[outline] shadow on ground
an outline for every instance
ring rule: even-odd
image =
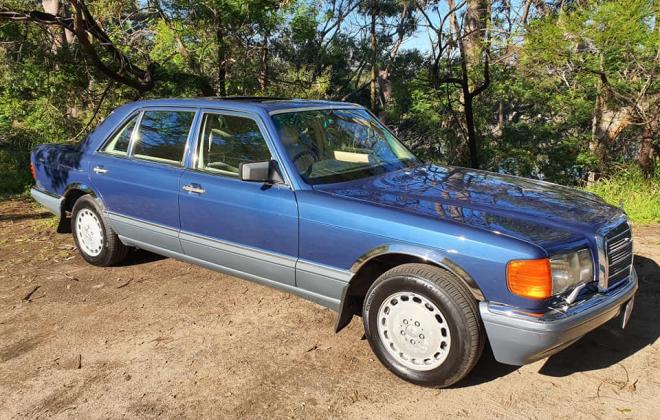
[[[0,214],[0,221],[14,221],[29,220],[33,219],[35,220],[40,219],[44,219],[49,218],[54,216],[48,212],[41,212],[39,213],[27,213],[5,214]]]
[[[621,329],[620,318],[615,318],[607,324],[584,337],[575,344],[547,360],[539,372],[545,375],[557,377],[570,375],[579,372],[602,369],[617,364],[645,347],[654,343],[660,336],[660,325],[658,319],[660,304],[660,267],[651,259],[636,255],[634,263],[639,279],[639,290],[636,296],[635,305],[628,325],[625,330]]]
[[[122,266],[132,266],[150,263],[163,260],[168,257],[163,256],[140,249],[135,250],[130,252],[126,259],[122,261],[119,265]]]
[[[489,344],[487,344],[480,359],[477,364],[469,374],[462,380],[450,388],[460,388],[471,387],[490,382],[496,379],[507,376],[519,369],[519,366],[508,365],[497,362],[495,359]]]
[[[660,336],[660,325],[658,319],[660,304],[660,268],[655,261],[636,254],[634,263],[639,279],[639,289],[629,324],[625,330],[621,329],[620,318],[615,318],[600,328],[588,334],[573,345],[548,359],[539,372],[544,375],[556,377],[568,376],[574,373],[606,368],[622,361],[649,345],[653,344]],[[504,365],[495,360],[491,349],[487,346],[482,357],[471,373],[463,380],[453,387],[457,388],[470,387],[495,380],[508,375],[517,370],[517,366]]]

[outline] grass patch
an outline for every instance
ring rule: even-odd
[[[600,180],[593,185],[585,189],[596,194],[611,204],[618,206],[622,205],[632,222],[640,224],[660,224],[660,167],[656,168],[655,176],[650,179],[644,179],[639,170],[635,167],[619,170],[610,178]]]
[[[57,228],[59,224],[59,219],[54,216],[43,219],[39,220],[38,220],[33,227],[36,232],[39,232],[45,230],[53,230]]]

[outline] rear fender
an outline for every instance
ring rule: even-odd
[[[73,206],[77,199],[84,195],[91,195],[96,198],[100,197],[90,185],[82,183],[72,183],[67,186],[63,195],[63,199],[61,203],[60,220],[57,229],[57,233],[71,233],[71,224],[70,219]]]

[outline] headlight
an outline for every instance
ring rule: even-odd
[[[593,269],[592,256],[590,250],[585,248],[575,252],[555,256],[550,259],[553,287],[553,294],[559,294],[566,291],[571,288],[581,284],[589,282],[593,280]]]
[[[562,293],[576,286],[593,280],[593,269],[592,256],[590,250],[585,248],[571,253],[556,255],[549,259],[545,258],[533,260],[511,260],[507,265],[507,285],[512,293],[523,297],[535,299],[545,299]]]

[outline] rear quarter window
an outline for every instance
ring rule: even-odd
[[[123,156],[127,155],[131,137],[137,121],[138,115],[135,115],[119,129],[106,144],[101,151],[112,154]]]
[[[136,135],[133,156],[136,158],[174,164],[181,164],[187,140],[195,115],[195,111],[145,111]]]

